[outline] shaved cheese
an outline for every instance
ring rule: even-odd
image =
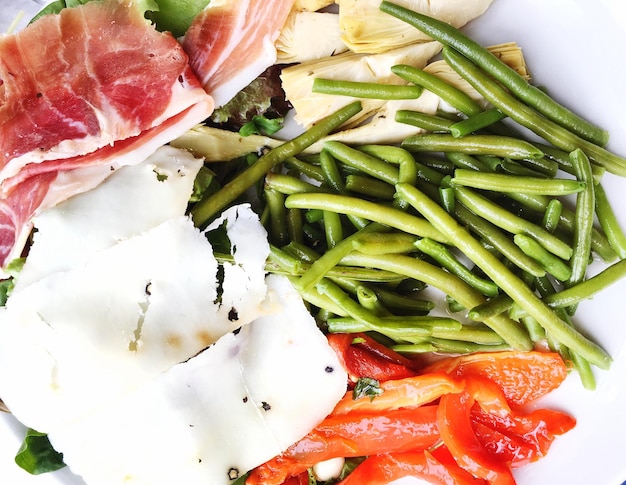
[[[229,484],[244,473],[283,451],[291,444],[301,438],[330,412],[336,402],[345,392],[346,374],[296,292],[286,278],[274,276],[268,278],[271,305],[280,307],[276,313],[259,319],[235,333],[227,334],[214,345],[189,361],[176,366],[107,408],[50,435],[53,445],[63,451],[65,461],[90,484],[169,485],[173,483],[222,485]]]
[[[36,221],[38,232],[30,257],[5,307],[0,309],[0,396],[11,411],[24,425],[46,433],[71,469],[91,484],[228,484],[243,473],[277,455],[305,435],[329,413],[346,391],[347,375],[295,289],[286,277],[266,276],[265,265],[269,252],[268,235],[248,203],[230,208],[201,232],[185,213],[194,178],[202,162],[177,148],[165,147],[139,165],[119,169],[93,190],[68,200],[45,212]],[[219,266],[208,238],[224,230],[231,259]]]
[[[33,220],[37,231],[23,270],[16,280],[16,291],[52,272],[64,271],[84,262],[95,253],[112,246],[118,242],[150,229],[171,218],[184,213],[192,190],[195,177],[203,162],[185,151],[165,146],[160,148],[143,163],[124,167],[111,174],[103,188],[78,195],[60,204],[54,209],[43,212]],[[68,234],[81,234],[75,244],[68,244]],[[93,167],[86,170],[101,169]]]
[[[178,216],[141,235],[127,239],[94,256],[85,264],[69,271],[54,273],[12,295],[1,320],[0,337],[0,368],[20,367],[20,373],[8,373],[0,379],[3,400],[23,423],[43,432],[48,432],[100,407],[157,374],[198,353],[222,336],[261,314],[265,290],[263,266],[267,255],[259,241],[251,239],[248,244],[255,247],[257,262],[248,257],[245,266],[236,265],[224,278],[229,291],[224,291],[218,304],[216,283],[217,263],[209,243],[185,216]],[[24,389],[23,382],[40,382]],[[249,218],[242,221],[247,228]]]

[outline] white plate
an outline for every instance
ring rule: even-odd
[[[622,87],[626,74],[623,50],[626,45],[626,14],[621,0],[552,0],[548,2],[544,0],[495,0],[488,12],[466,29],[476,39],[485,44],[493,44],[513,40],[522,46],[535,83],[546,87],[554,97],[610,130],[612,137],[608,148],[626,156],[626,104]],[[570,375],[562,387],[553,393],[542,403],[571,413],[577,420],[576,428],[555,441],[547,457],[515,472],[519,485],[578,484],[620,485],[626,478],[626,386],[622,383],[626,372],[626,331],[624,303],[626,280],[616,284],[591,301],[581,304],[576,317],[577,325],[599,343],[612,355],[614,362],[609,372],[597,371],[597,391],[582,390],[577,374]],[[78,485],[83,483],[66,470],[34,478],[15,466],[13,459],[23,432],[10,416],[0,416],[0,482],[16,485]],[[626,222],[626,180],[607,175],[604,184],[624,229]],[[23,4],[31,12],[33,1],[0,0],[0,32],[11,22],[15,5]],[[417,483],[417,480],[403,480],[402,483]]]

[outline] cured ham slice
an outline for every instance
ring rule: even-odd
[[[213,100],[204,90],[189,67],[188,57],[171,34],[157,32],[134,3],[127,0],[111,0],[90,3],[43,17],[19,33],[0,38],[0,266],[4,267],[11,258],[18,255],[29,229],[28,223],[36,212],[70,196],[93,188],[119,166],[120,160],[125,164],[139,163],[157,149],[207,118],[213,110]],[[82,170],[82,183],[67,182],[69,171]]]
[[[212,0],[207,8],[196,17],[184,37],[183,47],[189,56],[192,69],[206,90],[215,100],[216,106],[221,106],[228,102],[235,94],[246,86],[267,68],[276,62],[277,53],[274,45],[293,5],[295,0]]]

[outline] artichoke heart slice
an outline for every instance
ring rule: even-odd
[[[336,0],[339,5],[340,27],[344,35],[344,41],[353,52],[366,53],[378,53],[414,43],[432,40],[417,29],[402,21],[380,11],[380,0]],[[459,28],[483,14],[491,4],[493,0],[393,0],[397,4],[414,11],[437,18]]]

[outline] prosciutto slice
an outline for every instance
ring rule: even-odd
[[[90,3],[43,17],[15,35],[0,37],[0,266],[18,254],[29,229],[28,223],[35,213],[75,194],[93,188],[122,164],[139,163],[157,149],[207,118],[213,110],[213,100],[204,90],[190,68],[187,56],[178,42],[168,33],[157,32],[131,0],[109,0]],[[77,170],[82,177],[71,177],[69,173]]]
[[[183,47],[189,56],[192,69],[206,90],[215,100],[216,107],[227,103],[235,94],[246,86],[267,68],[276,62],[277,55],[275,43],[293,5],[295,0],[212,0],[207,8],[196,17],[184,37]]]

